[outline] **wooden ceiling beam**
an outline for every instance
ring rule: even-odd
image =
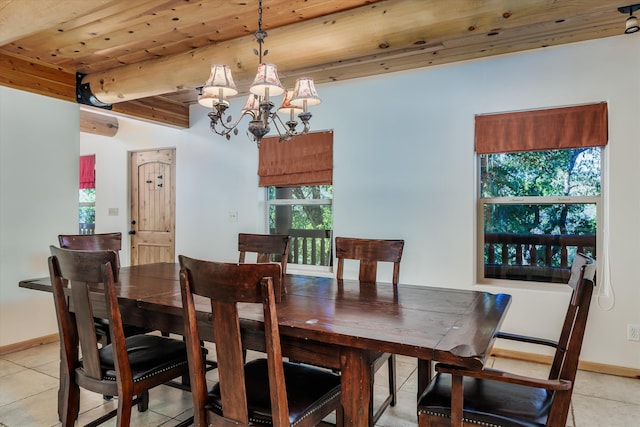
[[[94,113],[81,108],[80,113],[80,131],[82,132],[95,134],[110,137],[115,136],[119,128],[118,118],[103,114]]]
[[[35,61],[27,61],[23,59],[0,53],[0,85],[76,103],[76,74],[43,65]],[[113,105],[113,112],[148,121],[180,128],[189,128],[189,108],[187,104],[173,102],[162,98],[149,98]]]
[[[370,62],[387,58],[404,63],[413,54],[420,55],[440,49],[444,42],[468,35],[498,33],[505,30],[522,32],[523,37],[533,24],[552,21],[562,22],[580,14],[581,9],[588,6],[592,14],[618,13],[600,0],[584,0],[580,2],[537,0],[529,2],[486,2],[469,10],[469,1],[431,0],[427,9],[423,0],[387,0],[358,8],[269,30],[266,46],[270,53],[264,60],[277,64],[285,86],[290,87],[303,70],[320,70],[328,81],[359,77],[360,70],[356,71],[359,61]],[[84,77],[83,83],[88,83],[93,94],[100,102],[114,104],[145,97],[171,93],[204,85],[212,63],[224,63],[231,67],[237,85],[241,93],[245,92],[255,73],[257,59],[253,53],[256,43],[254,37],[250,35],[177,54],[151,59],[101,72],[91,73]],[[380,74],[380,69],[375,69],[364,75]],[[344,67],[348,62],[354,67]]]

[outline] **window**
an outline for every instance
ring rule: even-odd
[[[576,252],[582,252],[592,256],[596,256],[596,240],[601,189],[601,147],[574,149],[480,155],[480,201],[483,230],[483,278],[488,279],[504,279],[566,283],[569,276],[569,267]]]
[[[90,189],[79,189],[79,234],[94,234],[95,228],[95,187]]]
[[[302,266],[331,267],[333,258],[332,247],[332,185],[320,185],[318,186],[276,187],[271,186],[267,187],[267,207],[268,229],[271,234],[287,234],[291,236],[289,263]]]
[[[505,279],[541,282],[566,283],[570,274],[570,266],[576,251],[595,257],[602,214],[602,158],[607,139],[607,103],[599,103],[580,106],[488,115],[476,117],[476,150],[479,162],[478,251],[479,280]]]
[[[79,234],[94,234],[95,228],[95,166],[95,155],[80,156],[79,171]]]
[[[266,214],[268,232],[274,234],[287,234],[291,236],[289,263],[296,264],[299,269],[329,271],[333,263],[332,240],[332,230],[333,226],[332,209],[333,131],[322,131],[305,134],[288,141],[279,141],[278,137],[267,137],[262,140],[259,149],[259,161],[258,174],[260,178],[260,186],[265,187],[267,192]]]

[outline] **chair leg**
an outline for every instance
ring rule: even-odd
[[[381,417],[388,406],[395,406],[397,399],[396,374],[396,358],[392,353],[387,360],[388,368],[389,393],[376,412],[374,409],[374,382],[373,378],[375,378],[375,365],[372,371],[371,392],[371,397],[368,410],[369,414],[369,427],[373,427]]]
[[[396,362],[396,357],[393,353],[388,361],[389,388],[392,398],[389,406],[395,406],[397,401],[397,395]]]
[[[129,427],[131,418],[132,408],[132,396],[119,396],[118,402],[117,417],[117,427]]]
[[[143,392],[139,395],[140,400],[137,405],[137,408],[139,412],[144,412],[148,410],[149,402],[149,391],[147,390]],[[131,406],[131,403],[128,405]]]
[[[61,382],[58,394],[59,409],[59,416],[62,426],[69,427],[73,427],[77,418],[79,413],[80,393],[79,386],[76,384],[72,384],[70,378],[67,377]]]

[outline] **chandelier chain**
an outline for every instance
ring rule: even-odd
[[[258,28],[254,35],[259,46],[259,50],[254,50],[254,52],[259,58],[259,63],[262,63],[263,57],[267,55],[268,51],[265,50],[263,54],[263,46],[264,40],[267,36],[267,32],[262,29],[262,14],[263,16],[262,0],[259,0],[258,5]]]

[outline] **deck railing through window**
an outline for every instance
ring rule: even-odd
[[[305,265],[328,266],[332,266],[333,261],[332,242],[332,230],[318,230],[296,229],[292,229],[288,232],[291,237],[289,263]],[[271,229],[271,233],[275,232]]]
[[[570,274],[570,259],[577,251],[595,257],[596,253],[596,235],[552,235],[501,233],[485,233],[484,251],[485,269],[485,278],[495,278],[566,283]]]
[[[95,232],[95,223],[80,223],[79,226],[79,234],[84,235],[93,235]]]

